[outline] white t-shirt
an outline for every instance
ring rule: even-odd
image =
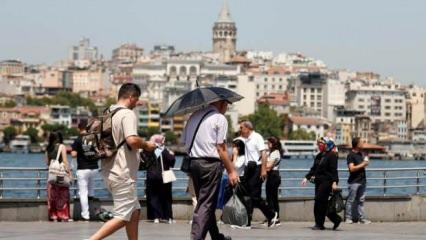
[[[192,157],[200,158],[203,157],[210,157],[219,158],[216,146],[225,142],[226,140],[228,128],[228,123],[226,117],[218,111],[216,107],[212,106],[200,110],[192,114],[187,123],[183,132],[181,140],[185,145],[185,149],[188,151],[197,126],[203,116],[209,111],[213,111],[206,116],[201,124],[195,137],[194,143],[189,154]]]
[[[275,166],[271,169],[274,170],[278,170],[279,168],[279,164],[277,164],[280,160],[281,159],[280,152],[277,150],[275,150],[269,154],[268,159],[268,163],[272,162],[274,165]]]
[[[138,151],[131,149],[125,144],[119,148],[114,158],[102,160],[102,175],[109,180],[120,182],[127,182],[129,183],[136,182],[137,178],[137,173],[140,161],[138,155]],[[117,145],[130,136],[138,136],[137,129],[137,118],[134,112],[129,109],[121,109],[113,116],[112,123],[112,132],[114,140]],[[109,110],[113,110],[118,107],[123,107],[125,106],[113,105]]]
[[[237,172],[239,176],[244,176],[245,162],[245,156],[243,155],[239,156],[238,156],[234,163],[235,169]]]
[[[260,160],[261,155],[261,151],[267,150],[266,149],[266,148],[264,140],[262,136],[258,133],[254,131],[252,131],[252,132],[248,138],[247,138],[240,137],[236,138],[242,140],[245,144],[245,155],[246,161],[245,166],[248,162],[253,161],[257,163],[257,165],[261,165],[261,158]]]

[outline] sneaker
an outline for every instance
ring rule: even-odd
[[[339,217],[338,221],[334,222],[333,229],[334,230],[336,230],[339,226],[342,221]]]
[[[251,229],[251,226],[243,226],[235,225],[231,225],[229,226],[233,229],[240,229],[247,230]]]
[[[372,222],[370,220],[366,219],[360,219],[358,223],[363,224],[371,224]]]
[[[223,225],[225,223],[221,220],[218,220],[217,223],[217,225]]]
[[[154,220],[154,224],[159,224],[159,222],[160,222],[158,218],[157,218],[155,219]]]
[[[345,224],[353,224],[354,223],[353,220],[349,219],[346,219],[345,222]]]
[[[275,214],[273,218],[269,221],[268,222],[268,227],[272,227],[276,226],[276,223],[278,219],[278,214],[276,211]]]
[[[167,223],[169,224],[173,224],[177,222],[176,221],[170,218]]]
[[[233,239],[229,236],[226,236],[222,234],[220,234],[220,239],[225,240],[231,240]]]
[[[191,219],[188,223],[190,225],[192,225],[192,221],[193,222]]]
[[[325,230],[325,227],[324,226],[320,226],[314,225],[314,226],[310,228],[313,230]]]
[[[277,219],[276,222],[277,223],[274,225],[279,226],[281,225],[280,220],[281,219]]]

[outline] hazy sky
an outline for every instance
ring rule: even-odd
[[[309,56],[323,60],[330,68],[344,68],[362,71],[374,71],[386,76],[394,76],[398,81],[406,83],[417,83],[426,87],[426,0],[359,0],[355,1],[337,0],[228,0],[232,17],[236,21],[238,32],[237,50],[269,50],[276,54],[280,52],[301,52]],[[212,27],[223,4],[223,0],[39,0],[0,0],[0,59],[18,59],[31,63],[51,63],[67,57],[69,47],[77,42],[84,36],[89,37],[93,45],[98,46],[103,56],[110,57],[112,49],[126,42],[135,42],[149,52],[154,44],[170,44],[175,46],[178,51],[195,50],[211,51]]]

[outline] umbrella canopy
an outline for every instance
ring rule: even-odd
[[[225,88],[217,87],[198,87],[191,91],[186,93],[180,97],[171,104],[165,114],[168,117],[194,112],[200,109],[207,107],[211,103],[222,100],[225,100],[231,103],[241,100],[244,97],[232,91]]]

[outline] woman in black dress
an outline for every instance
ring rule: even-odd
[[[315,225],[312,229],[315,230],[325,230],[324,224],[326,215],[333,223],[333,230],[336,230],[342,220],[340,216],[335,212],[327,213],[328,205],[328,201],[330,194],[338,189],[337,185],[339,181],[337,167],[338,169],[338,156],[337,149],[332,139],[327,137],[319,138],[317,142],[319,151],[309,172],[302,181],[302,186],[305,186],[308,181],[315,183],[315,201],[314,205]]]

